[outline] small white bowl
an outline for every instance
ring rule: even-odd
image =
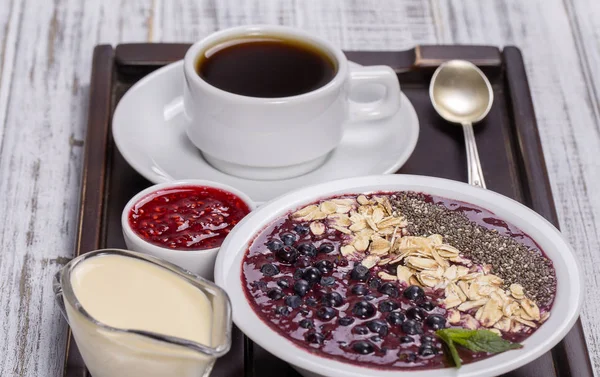
[[[231,300],[234,322],[247,336],[267,351],[289,363],[305,377],[398,377],[492,377],[511,371],[532,361],[551,349],[568,333],[578,317],[583,300],[584,279],[573,251],[559,231],[541,216],[525,206],[500,194],[463,183],[439,178],[408,175],[388,175],[351,178],[328,182],[303,188],[279,197],[265,204],[244,218],[228,236],[222,245],[215,266],[215,282],[227,292]],[[424,370],[400,370],[371,368],[331,359],[299,347],[270,328],[257,314],[249,304],[242,282],[242,263],[246,250],[256,235],[272,222],[289,212],[320,199],[337,195],[393,191],[415,191],[461,201],[485,208],[530,236],[553,262],[557,280],[557,291],[549,319],[536,331],[524,341],[522,349],[508,351],[485,359],[464,365],[461,369],[451,368]]]
[[[128,249],[134,251],[149,254],[177,265],[191,272],[211,281],[213,280],[214,266],[220,247],[200,250],[180,250],[167,248],[156,245],[149,242],[140,237],[131,227],[129,223],[129,214],[134,205],[146,197],[160,191],[185,186],[201,186],[214,188],[229,192],[235,195],[248,205],[251,211],[255,208],[255,205],[247,195],[240,191],[228,185],[211,181],[201,180],[179,180],[154,185],[138,193],[127,203],[122,212],[121,221],[124,238]]]

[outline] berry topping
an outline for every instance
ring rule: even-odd
[[[383,337],[387,335],[389,330],[387,325],[385,321],[377,319],[369,321],[366,324],[367,328],[372,332],[376,333]]]
[[[407,318],[421,322],[424,320],[427,315],[425,311],[422,308],[418,307],[410,307],[406,312],[406,314]]]
[[[406,299],[414,301],[419,300],[423,298],[425,294],[423,289],[421,287],[412,285],[408,287],[404,290],[403,295]]]
[[[364,355],[369,354],[374,352],[374,348],[372,344],[370,342],[366,341],[357,341],[352,344],[352,349],[357,353],[362,354]]]
[[[302,280],[297,280],[294,284],[293,288],[295,293],[302,297],[306,295],[310,289],[310,285],[306,280],[300,279]]]
[[[389,324],[395,326],[401,325],[404,321],[406,318],[404,314],[400,312],[393,312],[388,315],[386,319]]]
[[[329,307],[338,307],[344,304],[344,300],[342,296],[337,292],[332,292],[325,294],[322,299],[322,304]]]
[[[363,300],[356,303],[352,309],[352,312],[354,316],[359,318],[364,319],[372,317],[376,313],[376,309],[374,305],[368,302]]]
[[[337,316],[337,311],[334,309],[330,307],[322,307],[317,310],[316,316],[321,319],[327,321]]]
[[[357,264],[353,269],[350,276],[352,280],[361,281],[366,281],[368,278],[370,274],[369,269],[363,265],[361,264]]]
[[[275,252],[283,248],[284,244],[279,240],[275,239],[272,239],[266,243],[267,248],[272,252]]]
[[[388,301],[383,301],[379,303],[379,310],[384,313],[387,312],[391,312],[394,310],[398,309],[399,305],[395,302],[387,300]]]
[[[312,344],[323,344],[325,338],[323,334],[315,332],[316,331],[310,331],[305,334],[305,337],[306,341]]]
[[[321,260],[314,264],[314,266],[323,274],[328,274],[332,272],[334,268],[334,264],[331,262],[327,260]]]
[[[399,293],[398,288],[392,283],[387,282],[381,285],[378,289],[379,292],[388,295],[388,296],[393,298],[398,297]]]
[[[402,329],[406,334],[411,335],[422,334],[423,330],[419,322],[412,320],[407,320],[402,323]]]
[[[314,328],[314,324],[312,320],[308,319],[303,319],[299,322],[299,326],[306,329],[313,328]]]
[[[294,295],[292,296],[288,296],[285,298],[285,302],[287,306],[291,307],[293,309],[300,307],[302,304],[302,300],[300,296]]]
[[[352,287],[351,292],[356,295],[361,296],[367,295],[369,291],[367,287],[363,284],[357,284]]]
[[[298,250],[300,254],[305,255],[308,257],[314,257],[317,255],[317,251],[316,247],[312,244],[310,243],[301,243],[301,244],[297,246],[297,250]]]
[[[319,246],[318,251],[320,253],[327,254],[332,253],[335,249],[334,245],[328,242],[324,242]]]
[[[291,246],[296,242],[297,238],[298,237],[294,234],[290,232],[288,232],[280,235],[280,238],[284,245]]]
[[[279,274],[280,272],[279,268],[273,264],[269,263],[265,263],[261,268],[261,272],[262,272],[264,276],[273,276]]]
[[[293,264],[296,260],[298,256],[298,252],[294,247],[290,246],[284,246],[284,247],[277,251],[276,254],[277,258],[283,262],[290,264]]]
[[[425,322],[431,329],[436,330],[442,329],[446,327],[446,319],[444,316],[440,315],[432,314],[434,315],[430,315],[426,318]]]
[[[267,294],[268,297],[273,300],[277,300],[281,299],[284,295],[281,289],[279,288],[273,288],[269,290]]]

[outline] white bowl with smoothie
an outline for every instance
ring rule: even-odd
[[[74,259],[56,274],[54,285],[55,296],[72,330],[73,335],[87,368],[94,377],[162,377],[172,375],[180,377],[204,377],[209,375],[217,358],[228,352],[231,345],[231,308],[228,296],[221,288],[174,265],[156,258],[129,251],[113,249],[89,252]]]

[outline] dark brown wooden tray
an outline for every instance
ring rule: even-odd
[[[436,115],[429,101],[428,86],[433,70],[442,62],[449,59],[467,59],[478,65],[490,78],[494,90],[495,102],[487,118],[475,128],[475,132],[488,188],[522,202],[542,215],[554,224],[558,224],[542,151],[521,52],[516,47],[506,47],[502,50],[489,46],[420,46],[412,50],[392,52],[347,52],[349,59],[362,64],[387,64],[396,70],[403,90],[416,108],[421,128],[419,141],[412,156],[399,172],[434,176],[466,181],[467,174],[462,132],[459,127],[450,127]],[[137,81],[150,72],[166,64],[183,58],[189,44],[125,44],[113,48],[107,45],[97,46],[94,51],[86,148],[82,182],[81,203],[76,255],[100,248],[111,247],[124,248],[119,215],[126,202],[136,193],[151,184],[132,169],[124,160],[115,147],[110,131],[112,113],[121,96]],[[552,350],[528,365],[506,375],[517,377],[589,377],[593,376],[581,325],[579,320],[567,337]],[[294,377],[298,375],[289,365],[269,354],[236,331],[231,352],[217,363],[212,375],[216,377]],[[88,376],[74,341],[69,337],[65,370],[67,376]]]

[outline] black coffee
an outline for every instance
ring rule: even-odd
[[[269,98],[286,97],[303,94],[322,87],[332,80],[336,73],[336,66],[328,54],[313,46],[300,41],[276,37],[255,38],[243,38],[227,41],[208,49],[196,62],[196,72],[208,83],[225,91],[245,96]]]

